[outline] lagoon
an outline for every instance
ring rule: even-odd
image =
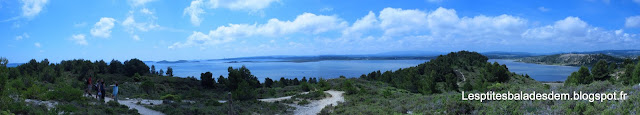
[[[221,75],[226,77],[228,75],[227,68],[231,66],[235,68],[239,68],[243,65],[247,67],[261,82],[267,77],[274,79],[279,79],[280,77],[291,78],[315,77],[328,79],[331,78],[336,78],[342,75],[349,77],[359,77],[360,75],[379,70],[383,71],[411,67],[429,61],[427,60],[329,60],[305,62],[293,62],[281,60],[267,59],[246,59],[242,60],[198,60],[186,62],[176,63],[145,62],[148,66],[155,65],[158,72],[162,68],[165,72],[167,67],[172,67],[174,71],[174,75],[182,77],[193,76],[199,79],[201,73],[211,71],[216,79]],[[501,64],[506,64],[510,71],[519,74],[528,74],[534,79],[540,81],[564,81],[571,72],[577,71],[580,67],[567,66],[545,65],[516,62],[514,60],[494,59],[490,59],[489,62],[497,62]]]

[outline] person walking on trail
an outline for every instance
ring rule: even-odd
[[[114,97],[112,97],[115,102],[118,102],[118,84],[119,83],[115,82],[115,86],[113,88],[113,94],[112,92],[113,96]]]
[[[96,92],[95,98],[98,99],[99,99],[100,93],[101,95],[100,90],[98,84],[99,84],[99,80],[95,80],[97,81],[94,83],[97,83],[92,86],[95,90]]]
[[[101,92],[100,99],[103,100],[104,100],[105,96],[106,92],[105,94],[106,90],[105,92],[104,80],[101,80],[100,83],[99,88],[100,86],[99,90],[100,88],[100,94]]]
[[[85,92],[90,96],[92,96],[91,92],[92,93],[91,91],[93,87],[92,86],[92,79],[90,76],[87,81],[87,88]]]

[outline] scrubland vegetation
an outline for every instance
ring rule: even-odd
[[[137,114],[137,112],[115,102],[103,103],[95,99],[83,96],[83,90],[87,87],[84,81],[90,77],[94,80],[103,79],[107,86],[116,82],[120,84],[120,99],[131,98],[156,99],[164,100],[164,104],[150,105],[146,107],[168,114],[226,114],[230,112],[240,114],[292,114],[293,108],[284,104],[294,102],[301,105],[327,97],[325,91],[330,89],[345,91],[345,102],[325,107],[320,114],[523,114],[527,113],[536,114],[638,114],[640,102],[636,101],[640,98],[640,86],[634,84],[640,83],[640,64],[628,59],[621,64],[601,60],[590,69],[583,67],[568,78],[564,86],[551,86],[540,83],[525,75],[510,72],[507,66],[494,62],[487,62],[488,58],[475,52],[461,51],[443,55],[417,66],[390,71],[376,71],[359,76],[343,76],[333,79],[310,78],[278,79],[265,78],[264,82],[260,83],[250,70],[243,66],[238,68],[228,67],[228,77],[220,76],[216,78],[209,72],[203,72],[198,80],[195,76],[181,77],[173,76],[172,68],[156,70],[155,65],[150,67],[137,59],[128,60],[123,63],[113,59],[108,65],[105,61],[69,60],[58,63],[49,63],[46,59],[39,62],[34,60],[16,67],[6,67],[7,61],[0,61],[0,107],[0,113],[31,114],[57,114],[61,113],[80,114]],[[461,91],[480,93],[488,91],[503,92],[552,92],[567,92],[578,91],[598,93],[624,91],[629,93],[628,101],[606,101],[602,102],[574,101],[465,101],[461,100]],[[273,103],[259,101],[255,99],[278,97],[292,96],[292,99]],[[24,101],[33,100],[54,102],[59,103],[52,107]],[[107,96],[111,91],[110,86],[107,90]],[[300,93],[309,91],[306,95]]]

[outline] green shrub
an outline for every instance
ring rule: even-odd
[[[49,99],[61,101],[65,101],[69,102],[71,101],[83,99],[82,98],[83,91],[79,89],[73,88],[71,86],[62,84],[58,84],[54,91],[50,91],[46,93],[46,97]]]
[[[64,112],[71,113],[77,111],[77,108],[75,106],[68,104],[60,104],[58,105],[54,108],[58,111],[62,111]]]
[[[32,86],[27,89],[23,94],[28,98],[30,99],[34,99],[47,100],[46,95],[47,89],[46,88],[39,85],[33,84],[32,85]]]
[[[256,98],[256,93],[251,86],[248,85],[250,84],[245,81],[243,81],[238,85],[238,89],[234,90],[232,93],[233,99],[236,100],[252,100]]]
[[[306,105],[310,103],[308,100],[303,100],[299,102],[298,101],[298,105]]]
[[[140,86],[144,91],[148,94],[152,93],[155,89],[155,84],[149,80],[147,80],[143,82],[142,83]]]
[[[180,101],[181,99],[181,97],[177,95],[168,94],[166,95],[161,97],[161,100],[165,100]]]
[[[312,88],[312,86],[308,85],[310,84],[306,82],[302,82],[300,86],[303,91],[310,91]]]
[[[301,94],[295,95],[291,98],[298,99],[308,99],[317,100],[322,99],[326,96],[325,95],[324,91],[320,90],[318,91],[316,91],[310,92],[306,94]]]

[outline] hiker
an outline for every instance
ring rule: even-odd
[[[88,83],[87,87],[88,86],[85,92],[90,96],[92,96],[92,93],[91,95],[92,91],[91,93],[92,85],[92,80],[91,82],[92,78],[90,76],[87,81],[87,85]]]
[[[100,86],[99,90],[100,88],[100,94],[101,92],[100,98],[101,100],[105,100],[104,99],[106,93],[105,92],[104,80],[102,79],[100,82],[99,88]]]
[[[99,99],[100,91],[98,86],[99,82],[97,79],[95,83],[97,83],[92,86],[93,88],[96,92],[95,98],[98,99]]]
[[[115,87],[114,85],[113,90],[112,97],[115,102],[118,102],[118,94],[117,96],[118,92],[118,84],[119,83],[115,82]]]

